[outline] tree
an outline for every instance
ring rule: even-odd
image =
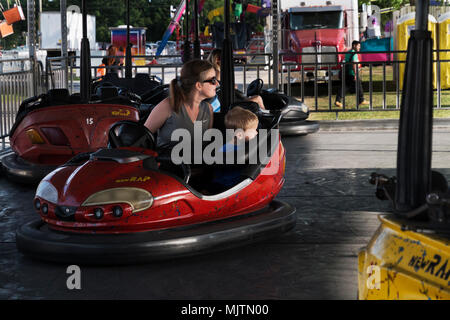
[[[137,27],[146,27],[147,31],[146,35],[147,41],[156,41],[161,39],[166,29],[170,22],[170,6],[178,7],[181,0],[146,0],[130,0],[130,25]],[[96,38],[98,42],[110,42],[110,27],[115,27],[126,24],[126,0],[88,0],[87,3],[87,13],[96,16]],[[6,49],[25,44],[25,38],[22,34],[27,32],[27,21],[22,21],[14,24],[15,34],[3,39],[1,43]],[[199,19],[200,32],[202,32],[207,23],[207,14],[212,10],[219,7],[223,7],[224,3],[223,0],[206,0],[202,12],[200,12]],[[263,28],[263,20],[252,14],[246,14],[246,21],[253,27],[254,31],[261,31]],[[42,0],[43,11],[59,11],[60,0]],[[74,5],[81,7],[81,0],[67,0],[67,6]],[[27,15],[27,0],[21,0],[25,15]],[[256,0],[248,0],[247,3],[259,5],[260,1]],[[190,19],[193,17],[192,3],[195,1],[191,0]],[[38,11],[39,1],[36,0],[36,10]],[[38,17],[36,11],[36,20],[38,24]],[[217,18],[222,21],[223,17]]]
[[[410,2],[414,0],[374,0],[376,1],[370,0],[359,0],[358,2],[360,6],[363,4],[373,4],[378,6],[381,8],[388,8],[392,7],[396,9],[398,9],[403,6],[410,3]]]

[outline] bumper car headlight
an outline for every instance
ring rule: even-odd
[[[58,200],[58,194],[57,190],[50,182],[46,181],[42,181],[39,185],[36,191],[36,197],[39,197],[49,202],[56,204]]]
[[[302,112],[306,113],[307,115],[309,113],[309,109],[306,105],[302,105],[301,108]]]
[[[301,111],[307,114],[308,112],[309,114],[309,109],[307,105],[303,103],[300,99],[296,98],[293,98],[297,103],[298,106]]]
[[[136,188],[112,188],[114,189],[109,189],[98,192],[90,196],[83,202],[82,206],[90,206],[110,204],[119,203],[125,203],[129,204],[132,208],[133,213],[141,211],[146,209],[150,207],[153,203],[153,196],[147,191],[142,189]]]

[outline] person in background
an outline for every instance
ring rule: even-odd
[[[125,57],[126,53],[125,49],[121,46],[120,46],[117,52],[117,55],[120,56],[120,63],[122,66],[125,65]]]
[[[341,71],[345,73],[344,89],[339,88],[337,93],[335,105],[338,107],[342,107],[343,106],[341,102],[342,98],[342,90],[346,93],[349,88],[350,93],[356,93],[356,89],[358,85],[358,101],[360,105],[366,105],[370,104],[364,99],[364,94],[362,85],[361,76],[359,72],[360,67],[361,67],[359,63],[360,61],[358,53],[361,46],[359,41],[355,40],[352,43],[352,47],[345,56],[344,62],[354,62],[345,64],[345,70]],[[342,78],[341,81],[342,84]]]
[[[216,77],[220,82],[220,70],[221,56],[222,50],[215,48],[210,53],[207,59],[214,67],[216,70]],[[243,93],[236,89],[235,90],[235,95],[238,100],[251,101],[257,103],[261,109],[266,110],[262,99],[260,95],[255,95],[250,97],[246,97]],[[217,96],[210,102],[214,108],[214,112],[220,111],[220,103]]]
[[[118,49],[114,45],[110,45],[107,50],[107,52],[106,57],[102,59],[102,65],[103,63],[106,67],[106,73],[114,73],[119,74],[120,70],[120,67],[124,64],[121,64],[120,60],[121,59],[117,57],[118,55]]]

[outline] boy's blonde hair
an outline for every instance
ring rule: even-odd
[[[247,130],[254,123],[258,124],[258,117],[252,112],[248,110],[242,108],[242,107],[237,106],[226,113],[224,121],[226,129],[232,129],[236,130],[238,129]]]

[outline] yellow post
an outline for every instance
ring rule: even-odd
[[[439,40],[440,50],[450,50],[450,11],[439,16],[437,21],[439,25]],[[450,62],[440,62],[441,86],[442,89],[446,89],[450,88]],[[439,56],[440,60],[450,60],[450,52],[440,52]]]
[[[397,40],[396,38],[398,51],[407,51],[408,42],[410,35],[410,31],[415,29],[415,12],[412,12],[400,17],[400,18],[397,22]],[[428,30],[432,32],[433,45],[433,49],[436,50],[436,27],[437,21],[432,15],[428,15]],[[405,68],[405,63],[399,63],[399,75],[400,89],[404,88],[403,87],[403,80]],[[436,89],[436,63],[433,63],[433,88]],[[396,56],[398,57],[398,61],[402,61],[406,62],[406,53],[400,53]],[[436,56],[437,55],[433,54],[433,59],[436,60]]]

